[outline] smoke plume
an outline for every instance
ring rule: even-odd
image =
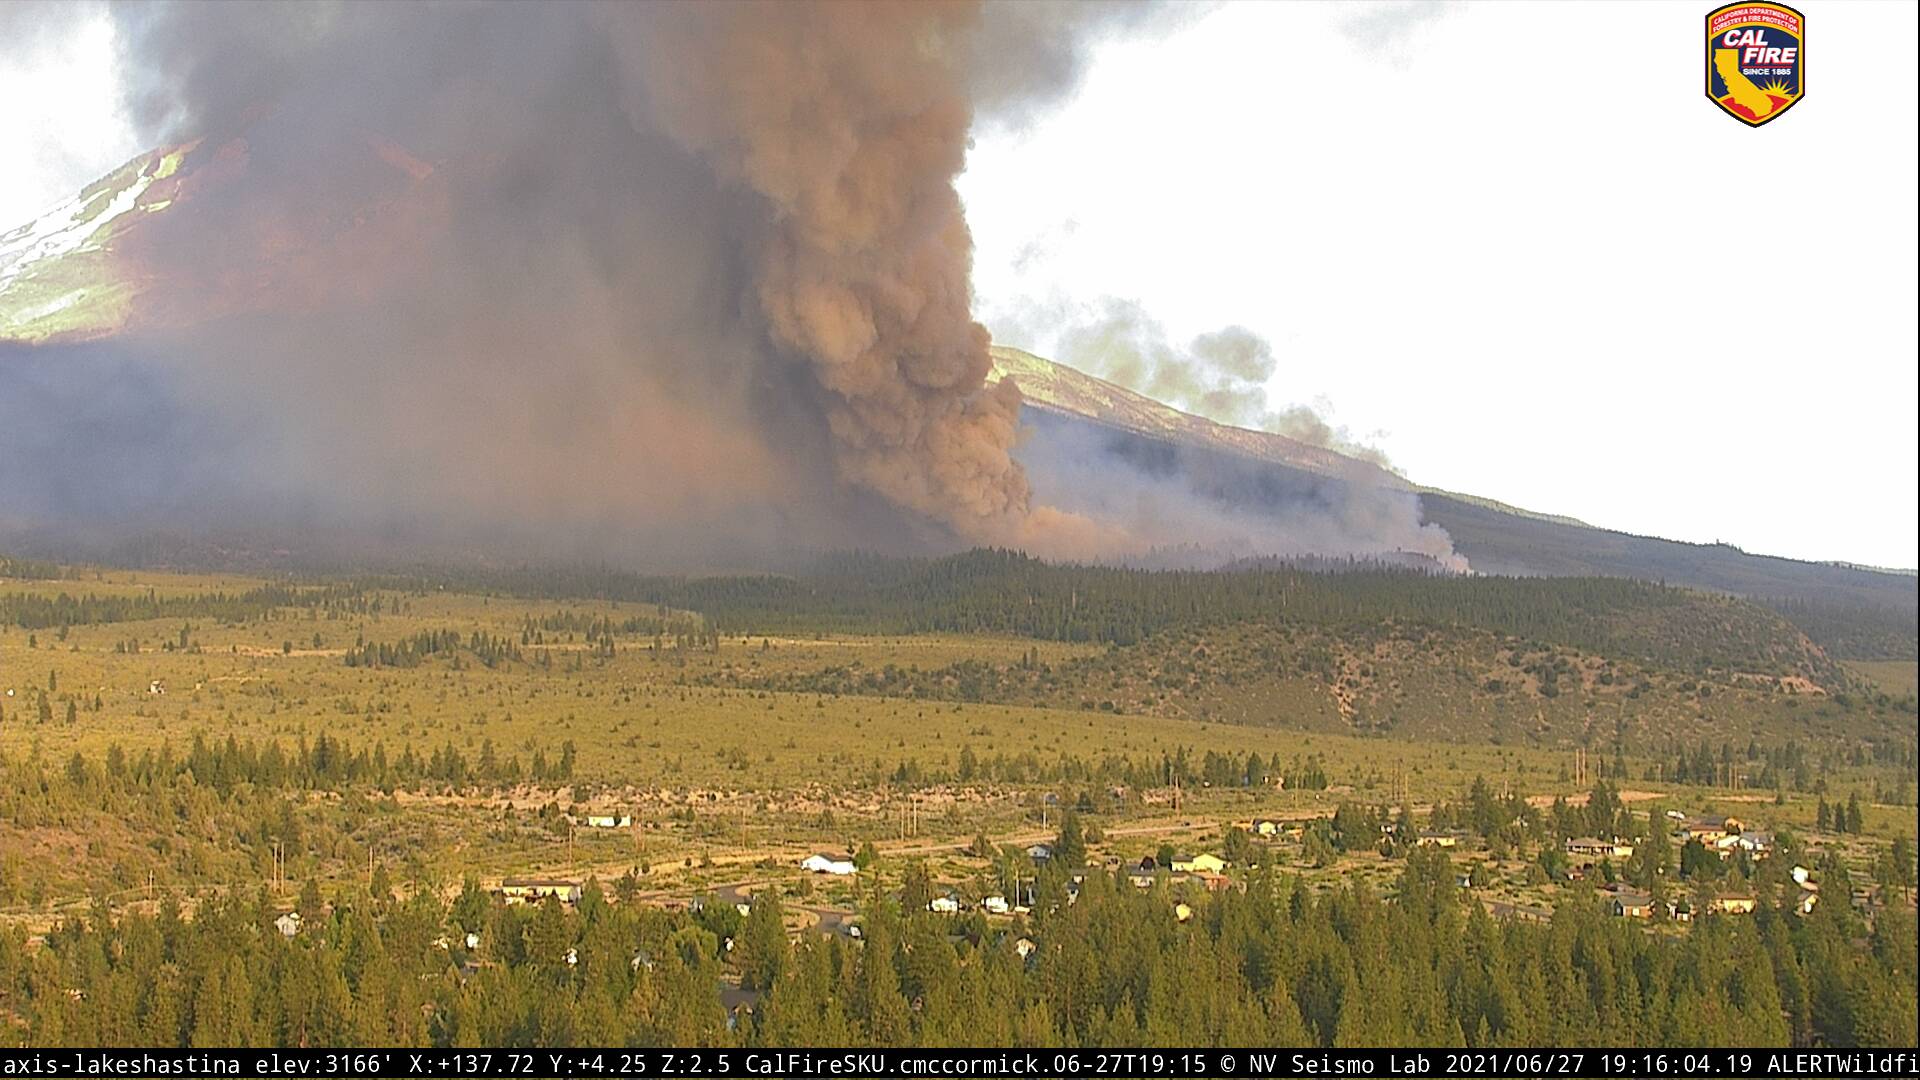
[[[987,334],[970,314],[970,237],[954,185],[976,122],[1017,123],[1075,84],[1088,41],[1142,20],[1137,6],[901,2],[545,5],[127,5],[116,9],[130,112],[158,144],[183,148],[143,199],[173,204],[115,239],[112,276],[132,295],[112,341],[8,351],[9,450],[0,474],[13,514],[30,519],[89,511],[101,522],[228,521],[493,540],[708,559],[798,544],[908,548],[994,541],[1068,554],[1117,539],[1110,530],[1036,506],[1013,455],[1021,402],[1013,384],[988,386]],[[161,458],[141,481],[58,457],[61,417],[83,407],[100,421],[99,459]],[[101,411],[99,388],[132,370],[146,389]],[[117,431],[163,430],[168,437],[120,446]]]
[[[162,151],[131,166],[145,187],[108,246],[76,255],[110,330],[0,352],[0,527],[58,524],[74,533],[223,527],[398,552],[432,548],[710,568],[767,562],[792,548],[938,549],[993,542],[1056,557],[1104,559],[1222,532],[1234,553],[1377,551],[1434,547],[1412,511],[1357,494],[1291,490],[1267,501],[1295,517],[1222,518],[1211,508],[1234,484],[1173,476],[1104,472],[1070,440],[1023,434],[1021,396],[1013,382],[989,383],[988,334],[971,314],[971,238],[954,182],[981,125],[1023,125],[1076,85],[1091,41],[1194,18],[1194,7],[949,0],[644,4],[129,4],[114,8],[129,113]],[[1115,304],[1101,320],[1065,331],[1065,360],[1196,412],[1348,446],[1313,413],[1266,414],[1261,388],[1277,366],[1266,343],[1235,326],[1175,348],[1137,308]],[[1047,485],[1030,483],[1024,460],[1044,463]]]
[[[1187,411],[1230,425],[1271,432],[1395,471],[1387,455],[1326,418],[1322,410],[1302,403],[1269,410],[1267,388],[1280,366],[1269,342],[1238,324],[1198,335],[1184,346],[1173,343],[1164,327],[1134,301],[1107,297],[1088,307],[1054,305],[1013,315],[1008,322],[1017,333],[1049,336],[1058,359],[1072,366]]]

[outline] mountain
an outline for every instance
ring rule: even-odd
[[[310,188],[249,208],[248,229],[229,228],[222,209],[247,198],[250,162],[272,148],[233,133],[142,154],[33,221],[0,234],[0,368],[22,347],[82,345],[133,330],[163,330],[273,306],[298,311],[327,297],[380,288],[382,279],[410,272],[414,239],[449,227],[443,178],[435,167],[382,137],[352,141],[351,185],[314,178]],[[1220,424],[1019,349],[994,346],[995,378],[1012,378],[1023,391],[1030,437],[1021,451],[1037,460],[1072,461],[1096,448],[1152,478],[1236,510],[1252,508],[1276,520],[1334,508],[1368,517],[1405,502],[1410,518],[1442,529],[1476,572],[1509,575],[1626,577],[1691,586],[1760,600],[1782,612],[1838,657],[1913,659],[1920,609],[1913,573],[1754,555],[1724,544],[1700,545],[1627,534],[1481,497],[1425,487],[1378,465],[1287,436]],[[215,245],[208,271],[170,257],[167,282],[156,281],[149,255],[190,242]]]
[[[1181,411],[1120,386],[1012,347],[995,346],[992,351],[997,376],[1014,378],[1024,393],[1030,422],[1043,432],[1094,430],[1132,457],[1151,457],[1158,448],[1185,450],[1190,471],[1195,450],[1206,458],[1211,483],[1226,497],[1241,498],[1278,474],[1312,478],[1319,483],[1377,485],[1416,493],[1425,520],[1446,529],[1455,547],[1477,572],[1513,575],[1625,577],[1690,586],[1757,599],[1788,615],[1839,657],[1914,659],[1920,612],[1913,573],[1751,554],[1727,544],[1693,544],[1608,530],[1572,518],[1528,511],[1492,499],[1420,486],[1375,465],[1277,434],[1237,428]]]

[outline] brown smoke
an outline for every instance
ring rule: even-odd
[[[532,6],[509,4],[235,8],[199,3],[132,5],[117,11],[129,55],[129,101],[159,139],[194,140],[244,163],[245,174],[149,232],[145,280],[184,283],[185,306],[248,323],[184,335],[192,375],[237,412],[276,416],[280,484],[444,519],[465,506],[475,529],[529,515],[603,532],[674,527],[699,536],[744,507],[773,502],[766,533],[818,544],[1006,543],[1070,555],[1117,543],[1114,531],[1036,508],[1015,448],[1021,401],[1012,383],[988,386],[987,332],[971,317],[971,238],[955,186],[983,101],[991,122],[1017,123],[1075,84],[1092,36],[1148,20],[1157,9],[1136,5],[825,0]],[[191,325],[157,289],[147,327]],[[401,234],[397,250],[357,267],[358,254]],[[429,189],[438,225],[418,227]],[[685,506],[712,508],[699,522],[679,516]]]
[[[798,545],[910,548],[990,541],[1062,556],[1112,548],[1118,533],[1036,505],[1014,451],[1021,403],[1013,384],[988,386],[987,334],[970,314],[971,240],[954,185],[976,123],[1020,124],[1076,83],[1092,36],[1150,20],[1159,9],[1122,4],[899,2],[234,6],[190,1],[116,7],[128,106],[156,145],[190,147],[165,179],[108,254],[131,298],[116,336],[83,358],[40,355],[18,378],[46,381],[34,407],[0,408],[14,465],[0,470],[0,496],[29,516],[85,513],[97,521],[319,521],[496,546],[500,537],[659,561]],[[94,428],[129,435],[95,455],[104,463],[137,451],[154,475],[129,478],[55,455],[74,402],[115,402]],[[150,382],[138,392],[103,395],[131,370]]]
[[[642,84],[634,109],[711,164],[720,177],[760,195],[767,219],[755,242],[757,303],[774,346],[807,367],[828,396],[827,415],[840,474],[973,539],[998,538],[1027,516],[1030,496],[1025,476],[1011,456],[1021,401],[1010,383],[986,388],[988,336],[970,313],[971,238],[952,179],[962,170],[973,113],[967,93],[967,47],[980,13],[971,3],[672,4],[637,28],[613,10],[608,22]]]

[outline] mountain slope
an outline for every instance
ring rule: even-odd
[[[1843,657],[1912,659],[1916,654],[1917,592],[1913,574],[1750,554],[1725,544],[1693,544],[1606,530],[1572,518],[1531,512],[1489,499],[1421,487],[1376,466],[1280,435],[1235,428],[1183,412],[1126,389],[1020,350],[999,346],[992,349],[997,374],[1017,380],[1039,438],[1069,440],[1075,428],[1103,430],[1117,451],[1134,457],[1151,456],[1156,445],[1204,451],[1209,461],[1208,487],[1223,498],[1247,501],[1274,475],[1311,476],[1324,483],[1390,486],[1418,493],[1425,520],[1448,530],[1455,547],[1477,572],[1512,575],[1629,577],[1720,591],[1768,602]]]

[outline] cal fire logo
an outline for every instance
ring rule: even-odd
[[[1724,111],[1753,127],[1769,123],[1797,103],[1804,94],[1804,17],[1796,9],[1773,3],[1737,3],[1718,8],[1706,16],[1706,94]]]

